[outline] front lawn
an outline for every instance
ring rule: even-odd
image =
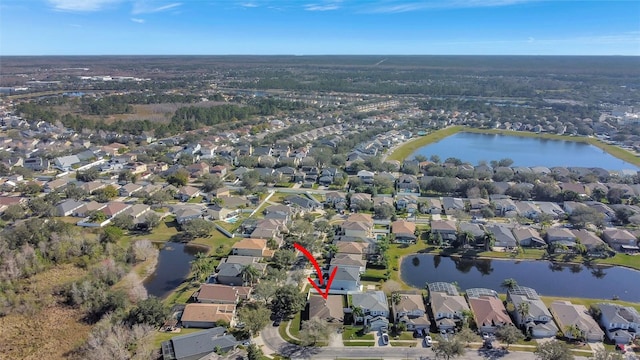
[[[623,254],[619,253],[612,257],[604,259],[597,259],[592,262],[599,264],[604,264],[617,265],[629,267],[640,271],[640,255],[635,255]]]
[[[344,327],[344,331],[342,334],[342,339],[346,341],[349,340],[374,340],[374,335],[370,333],[364,334],[361,333],[362,327],[360,326],[346,326]]]

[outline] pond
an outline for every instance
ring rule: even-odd
[[[144,280],[144,286],[150,296],[155,296],[160,298],[164,298],[179,286],[185,279],[190,271],[191,262],[199,252],[206,252],[207,248],[180,243],[169,242],[161,244],[158,261],[155,272]]]
[[[562,166],[587,167],[599,167],[610,170],[618,170],[627,169],[640,170],[637,166],[623,161],[590,144],[568,141],[532,138],[504,135],[469,133],[460,132],[434,143],[424,146],[412,154],[409,158],[419,154],[428,158],[432,155],[438,155],[443,161],[450,157],[454,157],[470,163],[476,165],[481,161],[499,160],[503,158],[511,158],[514,162],[513,166],[543,166],[547,167]]]
[[[548,296],[611,299],[616,296],[621,300],[640,302],[640,271],[622,267],[603,267],[591,268],[578,264],[562,264],[545,261],[530,261],[453,258],[430,254],[413,254],[405,257],[401,264],[401,277],[404,282],[416,288],[424,288],[426,282],[455,282],[464,290],[477,287],[487,288],[502,292],[501,283],[505,278],[514,278],[519,285],[530,287],[536,290],[539,294]]]

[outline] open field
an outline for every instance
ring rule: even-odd
[[[81,269],[71,265],[62,265],[48,270],[33,277],[26,282],[23,297],[33,310],[22,314],[14,313],[0,318],[0,357],[8,359],[60,359],[83,343],[89,333],[91,326],[82,321],[83,311],[78,309],[73,309],[60,304],[61,299],[52,294],[55,289],[69,282],[79,279],[86,274],[86,270]]]
[[[486,134],[497,134],[524,137],[569,141],[585,143],[595,146],[615,157],[640,167],[640,158],[634,154],[626,150],[616,146],[605,143],[596,138],[550,134],[494,129],[483,129],[460,126],[452,126],[409,141],[397,147],[392,153],[387,156],[387,160],[404,160],[417,150],[431,143],[436,142],[459,132],[466,132]]]

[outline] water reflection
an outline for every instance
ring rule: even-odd
[[[578,297],[602,299],[610,299],[615,295],[619,296],[621,300],[640,302],[640,287],[634,285],[640,283],[640,272],[635,270],[621,267],[600,267],[577,264],[566,264],[543,261],[527,261],[453,258],[427,254],[419,254],[405,257],[401,264],[401,271],[402,279],[407,283],[417,288],[423,288],[424,284],[437,281],[457,282],[463,290],[476,287],[484,287],[500,291],[505,291],[500,287],[505,278],[514,278],[518,284],[534,288],[542,295],[570,297]]]
[[[190,263],[195,257],[199,253],[206,251],[206,248],[178,243],[157,244],[160,248],[158,263],[153,274],[148,277],[144,280],[144,285],[147,290],[148,294],[162,298],[166,296],[184,281],[190,271]]]

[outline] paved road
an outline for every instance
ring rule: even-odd
[[[430,348],[410,347],[393,347],[389,346],[379,347],[332,347],[310,348],[302,347],[285,342],[280,336],[278,332],[278,328],[270,325],[259,334],[263,343],[273,352],[295,359],[306,359],[333,360],[337,358],[351,358],[356,359],[360,358],[377,359],[414,359],[419,360],[435,359],[435,355]],[[525,352],[511,351],[507,353],[497,350],[487,352],[483,350],[468,350],[464,356],[459,358],[465,360],[497,359],[532,360],[536,358],[532,352]],[[577,357],[574,359],[587,359],[583,357]]]

